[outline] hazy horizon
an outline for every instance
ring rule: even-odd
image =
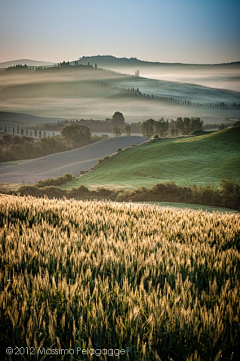
[[[22,60],[25,61],[29,61],[47,63],[58,64],[64,61],[69,62],[77,61],[84,57],[88,58],[88,57],[92,58],[99,57],[113,57],[117,59],[135,59],[142,62],[152,63],[167,64],[173,65],[177,64],[192,65],[200,65],[198,66],[205,65],[221,65],[235,63],[240,63],[240,58],[237,60],[228,62],[214,63],[201,63],[181,62],[173,62],[161,60],[162,61],[152,61],[148,59],[142,59],[132,56],[133,57],[121,56],[116,56],[112,54],[95,54],[87,55],[85,54],[80,57],[72,59],[68,58],[59,60],[60,61],[44,60],[46,59],[23,58],[9,59],[4,61],[0,61],[0,64],[13,62]]]
[[[2,50],[0,57],[0,62],[22,59],[38,60],[57,63],[61,61],[76,60],[83,56],[102,55],[109,54],[117,57],[136,58],[147,61],[160,62],[196,64],[218,64],[240,61],[240,26],[239,22],[240,4],[239,0],[211,0],[207,1],[173,0],[154,0],[150,2],[146,0],[68,0],[51,0],[47,1],[27,0],[0,0],[0,46]]]

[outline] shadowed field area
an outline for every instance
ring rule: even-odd
[[[23,183],[31,184],[36,182],[41,179],[54,178],[61,176],[67,173],[74,175],[79,175],[81,171],[86,171],[93,166],[98,163],[99,159],[112,154],[116,152],[118,148],[125,148],[135,144],[139,144],[147,140],[147,138],[131,136],[133,137],[123,137],[113,138],[101,141],[70,151],[50,155],[35,159],[29,160],[25,163],[14,165],[0,165],[0,182]]]

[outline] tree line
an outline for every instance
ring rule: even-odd
[[[228,110],[232,109],[236,110],[240,109],[240,104],[233,103],[231,104],[227,104],[223,102],[213,103],[210,104],[208,103],[203,104],[199,102],[194,102],[191,100],[184,99],[179,97],[180,98],[175,98],[171,96],[162,96],[153,94],[149,94],[141,92],[139,88],[133,87],[122,87],[103,81],[98,81],[98,83],[102,85],[111,89],[118,90],[131,93],[136,97],[143,99],[151,100],[169,104],[173,105],[177,105],[194,107],[207,109]]]
[[[61,130],[68,125],[76,124],[89,127],[93,132],[112,132],[115,136],[119,136],[124,133],[129,136],[133,133],[140,133],[144,136],[149,137],[149,138],[155,135],[162,136],[187,135],[197,130],[203,130],[203,122],[199,117],[186,118],[178,117],[177,120],[168,119],[160,118],[160,120],[149,119],[143,122],[133,123],[130,124],[125,122],[125,119],[122,113],[117,111],[113,114],[112,118],[108,118],[104,120],[82,119],[66,119],[55,124],[48,124],[44,125],[44,129],[49,130]]]
[[[89,128],[85,126],[79,126],[75,124],[64,127],[61,132],[61,134],[53,137],[35,139],[31,137],[25,136],[19,136],[7,134],[4,134],[2,140],[0,140],[0,162],[16,160],[37,158],[51,154],[61,152],[78,148],[95,142],[109,137],[106,135],[99,136],[95,135],[91,135],[91,132]]]
[[[88,126],[79,124],[75,122],[70,123],[66,122],[59,135],[51,137],[40,137],[39,139],[35,139],[32,137],[21,135],[23,136],[9,134],[4,134],[2,140],[0,140],[0,162],[15,160],[28,159],[35,158],[51,154],[74,149],[82,147],[100,140],[108,138],[108,135],[104,134],[100,135],[92,135],[91,130]],[[111,130],[115,136],[121,136],[123,131],[130,136],[131,134],[131,126],[125,122],[125,118],[121,112],[115,112],[112,117],[111,122]],[[41,132],[44,136],[45,131]]]
[[[108,135],[104,134],[100,136],[96,135],[92,135],[91,130],[87,125],[81,125],[77,122],[72,121],[70,124],[66,122],[59,135],[51,137],[46,137],[35,139],[33,137],[5,134],[0,142],[0,162],[6,161],[26,159],[35,158],[51,154],[74,149],[93,143],[100,140],[108,138]],[[203,121],[199,118],[182,118],[180,117],[176,120],[172,120],[162,118],[158,120],[150,119],[138,124],[141,132],[144,137],[161,137],[170,136],[187,135],[197,130],[202,130],[203,126]],[[117,111],[113,115],[111,119],[111,130],[115,136],[121,136],[124,132],[127,136],[131,136],[132,130],[132,125],[125,122],[125,119],[122,113]]]
[[[67,174],[63,176],[55,179],[47,179],[39,182],[34,185],[23,185],[16,191],[11,191],[2,185],[0,189],[1,193],[12,194],[18,194],[22,196],[29,195],[37,197],[61,198],[84,200],[96,199],[99,200],[107,199],[112,201],[127,202],[147,202],[151,201],[158,202],[172,202],[194,204],[199,204],[208,206],[225,207],[240,211],[240,185],[227,179],[222,180],[219,187],[214,187],[211,185],[191,185],[187,187],[182,187],[173,182],[166,182],[158,184],[149,189],[144,187],[140,187],[133,190],[123,190],[100,188],[96,190],[91,190],[82,185],[77,188],[63,189],[59,186],[72,180],[74,176]]]
[[[45,138],[41,138],[36,140],[34,138],[26,136],[20,136],[5,134],[0,142],[0,161],[2,162],[7,161],[36,158],[50,154],[65,151],[70,149],[62,137],[58,136]]]
[[[178,117],[177,120],[172,120],[162,118],[158,120],[149,119],[141,123],[141,129],[142,135],[147,137],[158,136],[162,137],[168,135],[172,136],[181,135],[188,135],[197,130],[203,130],[203,122],[200,118],[196,117],[188,118],[187,116],[186,118]]]

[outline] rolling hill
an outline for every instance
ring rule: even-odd
[[[125,149],[112,156],[83,176],[68,184],[66,188],[83,184],[84,185],[91,188],[101,187],[124,188],[132,188],[141,186],[150,187],[157,183],[161,183],[165,181],[175,181],[178,185],[185,186],[195,184],[199,184],[203,185],[210,184],[218,185],[223,178],[227,178],[240,183],[240,127],[234,127],[230,129],[205,135],[191,137],[187,138],[161,139],[152,140],[143,144]]]
[[[65,120],[63,118],[41,117],[36,116],[28,114],[21,113],[5,112],[0,111],[0,122],[8,122],[9,124],[13,123],[18,124],[22,124],[26,126],[28,125],[41,124],[52,123]]]
[[[222,68],[231,67],[240,67],[240,61],[227,63],[209,64],[184,63],[157,62],[141,60],[135,57],[128,58],[124,57],[119,58],[111,55],[97,55],[95,56],[83,56],[77,60],[78,64],[87,65],[88,63],[93,64],[97,64],[103,67],[110,67],[113,69],[118,66],[126,67],[130,66],[135,67],[140,67],[142,66],[147,67],[151,67],[168,66],[172,67],[177,66],[181,66],[182,68],[193,67],[211,67],[213,68],[218,67]],[[71,63],[73,64],[76,62],[74,61]]]
[[[2,62],[0,64],[0,68],[6,68],[18,65],[24,65],[36,67],[41,66],[51,66],[55,64],[51,62],[41,61],[39,61],[27,59],[19,59],[17,60]]]
[[[133,144],[137,145],[147,140],[146,138],[135,136],[129,137],[125,136],[117,138],[112,138],[97,142],[74,150],[53,154],[36,159],[28,160],[22,164],[12,165],[0,165],[0,182],[19,183],[23,183],[32,184],[40,180],[59,177],[67,173],[74,175],[79,175],[81,171],[85,171],[97,164],[100,159],[116,152],[118,148],[126,148]]]
[[[116,111],[121,111],[124,115],[127,122],[136,122],[152,118],[175,118],[179,116],[200,117],[206,123],[222,123],[226,117],[236,117],[240,115],[240,109],[223,109],[209,108],[210,103],[213,107],[218,103],[224,102],[230,106],[234,103],[240,103],[240,92],[214,88],[174,81],[167,81],[151,79],[121,74],[113,71],[84,66],[64,66],[35,71],[31,69],[16,70],[8,70],[0,72],[0,95],[1,111],[27,114],[42,117],[104,119],[111,116]]]
[[[154,79],[172,81],[176,81],[188,83],[192,83],[216,88],[229,89],[239,91],[240,89],[240,62],[236,62],[220,64],[197,64],[177,63],[155,62],[144,61],[136,58],[118,58],[113,56],[100,55],[96,56],[84,56],[78,60],[78,64],[98,64],[98,66],[103,68],[121,72],[121,73],[134,74],[138,69],[141,76]]]

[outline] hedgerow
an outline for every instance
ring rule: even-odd
[[[211,206],[225,207],[236,210],[240,210],[240,185],[237,184],[228,180],[222,180],[219,188],[211,186],[213,185],[200,186],[195,185],[187,187],[181,187],[173,182],[168,182],[157,184],[151,189],[140,187],[133,190],[123,190],[99,188],[95,190],[89,190],[86,186],[82,185],[76,188],[64,189],[58,186],[46,186],[46,184],[54,184],[54,180],[51,179],[39,182],[35,185],[23,185],[16,191],[11,191],[5,186],[0,187],[0,193],[7,194],[18,194],[23,196],[28,195],[37,197],[60,198],[64,197],[68,199],[72,198],[84,200],[95,199],[102,200],[107,199],[120,202],[127,201],[139,202],[140,201],[146,202],[150,201],[159,202],[173,202],[195,204],[199,204]],[[71,176],[66,175],[57,179],[55,183],[65,183],[66,179],[70,179]]]

